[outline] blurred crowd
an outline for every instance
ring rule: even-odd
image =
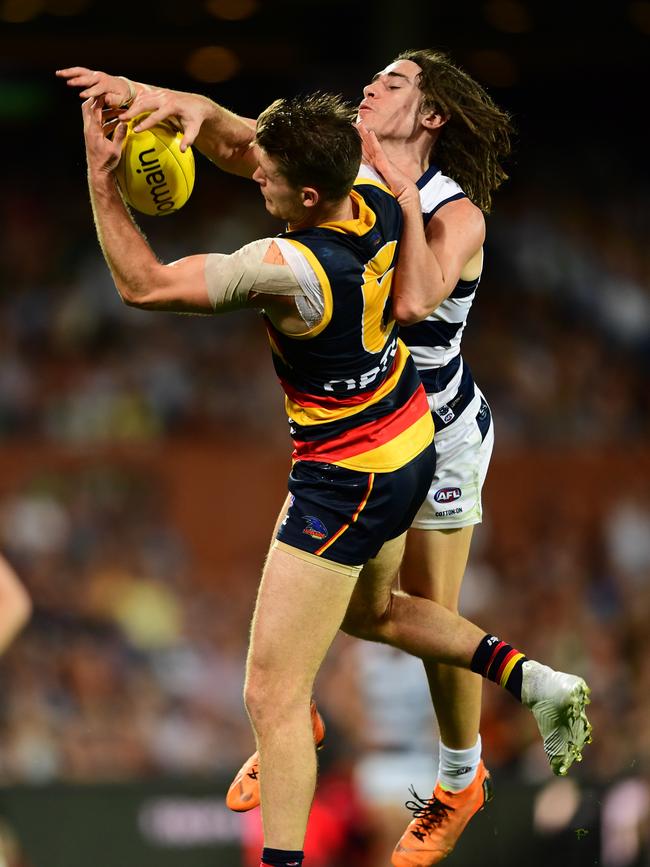
[[[116,465],[33,479],[29,487],[3,499],[0,517],[0,543],[27,583],[36,608],[31,624],[7,654],[0,668],[0,780],[17,781],[123,779],[144,774],[212,774],[233,769],[252,746],[241,698],[247,633],[257,580],[254,569],[218,575],[208,584],[193,581],[191,560],[181,538],[165,516],[165,504],[155,478]],[[634,768],[650,771],[650,658],[647,652],[647,628],[650,621],[650,493],[642,486],[615,500],[597,535],[551,519],[521,527],[510,543],[492,544],[489,522],[478,530],[463,595],[463,612],[558,669],[580,671],[593,685],[592,715],[598,736],[579,772],[602,782]],[[428,713],[424,682],[392,660],[386,649],[340,638],[320,680],[324,712],[353,752],[403,741],[406,723],[391,706],[398,689],[411,717],[410,749],[421,756],[435,753],[435,724]],[[482,737],[491,764],[533,781],[548,774],[532,718],[506,694],[486,684]],[[387,695],[364,694],[377,680],[372,667],[385,672]]]
[[[0,545],[23,577],[36,606],[31,624],[0,664],[0,783],[122,780],[151,775],[212,775],[234,771],[253,746],[241,696],[248,626],[258,575],[247,566],[196,584],[191,554],[169,518],[165,492],[155,474],[113,461],[79,467],[74,473],[34,473],[27,484],[0,498]],[[15,182],[0,203],[5,228],[0,240],[0,443],[46,442],[82,448],[117,443],[155,443],[170,437],[219,435],[288,442],[262,323],[251,312],[212,319],[137,312],[121,305],[99,252],[85,196],[54,188],[50,210],[29,183]],[[488,225],[486,272],[465,337],[466,356],[494,411],[498,447],[600,445],[619,451],[647,440],[650,429],[650,254],[642,236],[641,190],[595,200],[546,184],[541,176],[524,191],[504,195]],[[547,517],[520,527],[507,544],[492,537],[489,517],[477,533],[463,596],[464,613],[556,668],[581,672],[593,685],[592,718],[597,737],[575,774],[598,784],[650,772],[650,656],[646,650],[650,612],[650,480],[640,474],[637,487],[612,494],[596,528]],[[351,764],[358,792],[377,776],[374,757],[393,747],[405,721],[387,719],[391,694],[406,682],[404,669],[375,650],[340,637],[320,677],[317,693],[330,728],[331,763]],[[192,252],[227,251],[278,229],[243,182],[223,179],[196,192],[185,214],[144,225],[157,253],[167,262]],[[506,694],[487,684],[482,730],[485,755],[492,770],[531,782],[549,776],[533,720]],[[413,735],[399,753],[402,769],[434,767],[436,734],[424,690],[416,691],[408,712]],[[382,666],[388,699],[365,693],[371,680],[354,674]],[[53,205],[65,200],[65,225]]]

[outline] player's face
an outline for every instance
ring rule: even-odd
[[[282,175],[275,160],[258,147],[257,151],[258,159],[258,167],[253,175],[253,180],[259,184],[267,209],[272,215],[289,223],[298,222],[304,215],[301,191],[290,185],[286,178]]]
[[[364,88],[364,98],[358,109],[358,120],[362,120],[369,129],[375,132],[379,139],[409,139],[420,125],[422,117],[420,110],[422,94],[418,86],[418,76],[422,69],[414,62],[409,60],[397,60],[375,75],[371,83]]]

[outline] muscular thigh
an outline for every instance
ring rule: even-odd
[[[264,679],[265,686],[272,690],[274,683],[279,683],[285,691],[293,689],[297,692],[309,691],[319,667],[342,621],[355,585],[355,576],[335,571],[324,564],[310,562],[293,555],[288,549],[273,546],[268,556],[257,599],[251,634],[247,675]]]
[[[362,569],[351,597],[343,627],[347,631],[356,634],[360,625],[367,622],[373,622],[383,617],[390,606],[391,592],[395,589],[404,550],[406,533],[384,544],[376,557],[368,561]]]

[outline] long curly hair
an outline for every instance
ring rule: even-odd
[[[435,111],[448,118],[434,146],[435,154],[434,161],[444,173],[461,185],[470,199],[487,214],[491,210],[492,194],[508,177],[502,163],[511,151],[510,139],[514,129],[510,115],[498,107],[484,89],[467,73],[455,65],[445,53],[427,49],[403,51],[395,60],[413,60],[421,69],[417,83],[423,95],[422,112]]]

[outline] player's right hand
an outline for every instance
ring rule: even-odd
[[[101,97],[97,98],[90,97],[82,103],[82,111],[87,160],[90,175],[114,172],[121,158],[122,144],[126,134],[127,124],[119,123],[115,129],[112,138],[106,137],[103,125],[103,102]]]
[[[134,127],[134,132],[140,132],[151,128],[163,120],[169,120],[181,129],[184,134],[179,147],[183,153],[196,139],[211,107],[210,100],[200,95],[158,88],[148,88],[139,91],[128,109],[119,114],[120,121],[128,121],[144,113],[149,114]]]
[[[362,142],[362,159],[378,172],[383,178],[399,203],[403,208],[415,202],[419,208],[419,192],[417,186],[409,177],[390,161],[382,147],[374,131],[368,129],[362,121],[358,121],[356,127]]]

